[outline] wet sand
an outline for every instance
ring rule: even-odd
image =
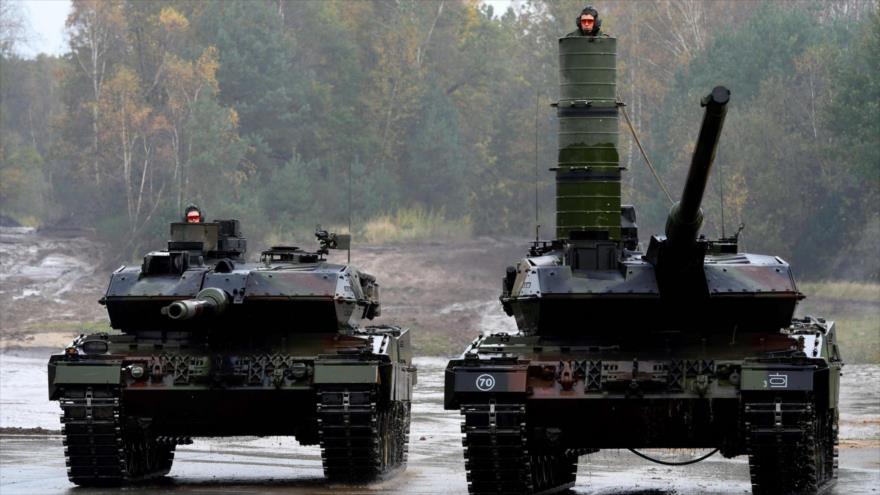
[[[178,447],[171,475],[148,484],[125,489],[125,493],[139,494],[166,491],[207,494],[260,493],[319,494],[449,494],[466,493],[458,412],[442,410],[443,358],[419,358],[420,380],[415,393],[409,461],[407,470],[380,482],[358,486],[327,484],[323,479],[318,447],[301,447],[292,438],[278,437],[256,438],[196,439],[192,445]],[[0,429],[0,490],[3,494],[114,493],[118,490],[79,490],[67,481],[60,434],[16,434],[13,427],[59,430],[57,403],[46,401],[46,356],[29,352],[0,355]],[[605,451],[580,458],[577,486],[569,493],[586,494],[741,494],[750,492],[746,457],[729,460],[716,456],[693,466],[673,468],[649,463],[626,451]],[[852,365],[845,368],[842,392],[840,477],[831,494],[872,494],[880,491],[880,365]],[[666,460],[682,460],[700,455],[704,450],[651,451]]]

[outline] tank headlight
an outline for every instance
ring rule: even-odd
[[[107,352],[109,348],[108,343],[102,340],[91,340],[83,343],[82,345],[83,351],[87,354],[103,354]]]
[[[302,379],[307,375],[308,371],[307,367],[305,363],[294,363],[290,369],[289,372],[293,379]]]
[[[740,382],[740,375],[737,371],[733,371],[729,376],[728,379],[731,384],[738,385]]]
[[[138,364],[134,364],[129,367],[130,374],[133,378],[138,379],[144,376],[145,370],[143,366]]]

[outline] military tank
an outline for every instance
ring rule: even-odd
[[[406,462],[412,391],[416,378],[408,330],[394,326],[365,326],[361,323],[380,315],[379,288],[374,277],[348,264],[331,263],[326,258],[331,249],[346,248],[351,238],[321,230],[315,233],[320,245],[314,252],[283,245],[262,252],[259,262],[246,262],[246,243],[237,220],[200,221],[198,213],[187,221],[171,223],[167,250],[146,253],[140,266],[121,267],[112,273],[109,286],[100,303],[106,306],[114,333],[82,334],[48,363],[49,399],[59,401],[69,480],[81,486],[118,485],[168,474],[177,444],[191,443],[192,437],[293,435],[302,445],[319,445],[326,478],[339,481],[367,481],[403,468]]]
[[[606,449],[629,449],[649,459],[670,463],[635,449],[667,448],[710,449],[728,458],[748,455],[753,494],[815,493],[828,486],[836,477],[839,376],[842,365],[834,322],[818,318],[794,319],[795,307],[805,296],[797,289],[790,265],[778,256],[740,253],[737,236],[712,241],[699,234],[702,222],[701,203],[725,118],[730,92],[719,85],[701,100],[704,115],[681,199],[670,211],[664,235],[652,236],[644,253],[640,250],[634,206],[621,205],[618,118],[623,103],[616,98],[616,38],[585,36],[559,39],[560,99],[555,105],[559,123],[556,181],[556,240],[535,242],[525,257],[505,271],[500,299],[506,313],[514,317],[519,332],[482,335],[446,367],[444,408],[461,411],[465,464],[470,494],[552,493],[575,484],[578,456]]]

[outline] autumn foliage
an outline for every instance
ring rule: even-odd
[[[379,232],[400,232],[401,223],[426,222],[443,228],[411,228],[428,236],[534,236],[535,148],[537,137],[539,221],[544,236],[553,231],[553,179],[546,170],[556,162],[554,101],[557,93],[556,39],[571,30],[583,2],[527,0],[502,13],[474,0],[287,1],[74,0],[66,26],[70,49],[62,56],[26,60],[15,54],[22,30],[13,21],[2,25],[0,208],[5,216],[35,224],[63,223],[92,227],[111,244],[114,258],[129,260],[165,237],[166,225],[189,202],[199,203],[211,217],[240,217],[252,241],[287,238],[321,225],[347,225],[350,183],[355,234],[381,243]],[[705,205],[707,236],[730,234],[745,223],[742,240],[747,249],[785,256],[806,277],[880,278],[876,254],[880,249],[880,130],[878,126],[880,26],[876,2],[859,0],[807,2],[744,2],[728,0],[667,0],[656,2],[595,2],[608,33],[619,38],[618,85],[621,99],[668,188],[675,194],[682,184],[700,119],[699,98],[717,83],[731,87],[733,99]],[[669,205],[648,170],[625,126],[621,126],[621,161],[624,168],[624,200],[637,205],[642,235],[661,230]]]

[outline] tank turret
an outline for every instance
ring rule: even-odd
[[[112,327],[133,334],[163,326],[177,330],[209,329],[214,333],[240,325],[262,324],[270,326],[276,321],[287,319],[289,314],[300,314],[295,331],[351,333],[363,319],[369,320],[379,315],[378,285],[374,277],[351,266],[331,263],[326,257],[330,251],[349,248],[350,236],[319,229],[314,233],[319,244],[316,249],[307,250],[291,246],[275,246],[261,253],[259,264],[248,264],[245,258],[247,240],[242,235],[238,220],[217,220],[203,223],[171,222],[171,237],[165,250],[147,253],[140,266],[122,267],[112,274],[109,288],[100,302],[107,306]],[[211,316],[224,312],[222,322]]]

